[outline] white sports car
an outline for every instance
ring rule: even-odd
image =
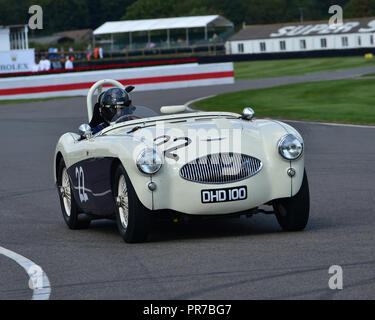
[[[55,180],[58,190],[64,220],[71,229],[86,228],[92,219],[101,218],[116,219],[120,234],[126,242],[143,242],[151,230],[153,220],[158,217],[177,219],[196,216],[239,215],[251,215],[259,212],[274,213],[283,230],[291,231],[304,230],[309,216],[309,189],[304,164],[304,148],[302,136],[291,126],[275,120],[253,119],[254,113],[251,108],[245,108],[242,115],[228,112],[201,112],[183,113],[185,106],[161,107],[162,116],[145,107],[134,107],[132,114],[119,119],[94,135],[89,125],[80,125],[79,134],[66,133],[59,139],[55,154]],[[96,90],[101,92],[103,85],[110,85],[124,89],[122,84],[114,80],[101,80],[92,86],[87,97],[87,104],[89,120],[93,117],[92,101]],[[258,207],[264,205],[272,206],[273,210],[266,211]]]

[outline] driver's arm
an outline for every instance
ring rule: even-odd
[[[108,127],[108,124],[105,122],[102,123],[92,128],[92,134],[95,134],[99,132],[105,128]]]
[[[92,129],[93,129],[98,126],[102,123],[104,122],[104,120],[101,115],[99,110],[100,104],[98,103],[96,103],[93,110],[93,116],[89,124]],[[100,128],[99,132],[101,130]]]

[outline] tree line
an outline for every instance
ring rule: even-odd
[[[88,28],[96,28],[107,21],[142,19],[168,17],[219,14],[224,16],[233,22],[239,29],[244,22],[248,25],[300,21],[302,14],[305,21],[327,19],[329,18],[328,9],[331,5],[341,5],[344,9],[344,18],[375,16],[375,0],[330,0],[326,1],[318,0],[38,0],[37,3],[43,8],[43,30],[38,30],[33,32],[35,36],[50,34],[60,31]],[[29,20],[28,8],[37,2],[33,0],[0,0],[0,25],[25,24]]]

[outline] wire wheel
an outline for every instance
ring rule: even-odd
[[[62,172],[62,177],[61,186],[60,190],[61,196],[63,200],[65,211],[67,216],[70,217],[71,213],[71,193],[70,182],[67,170],[65,167]]]
[[[122,225],[124,229],[126,229],[128,225],[129,215],[129,206],[128,195],[128,191],[125,178],[122,174],[119,179],[118,186],[118,191],[117,204],[119,208],[119,214],[121,222]]]
[[[114,173],[112,190],[113,190],[116,213],[116,222],[120,233],[124,241],[129,243],[142,242],[146,240],[150,227],[150,216],[149,212],[140,201],[128,176],[123,166],[120,164]]]

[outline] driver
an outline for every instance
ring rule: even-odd
[[[92,133],[95,134],[99,132],[110,125],[110,123],[115,121],[121,117],[132,114],[136,108],[131,104],[131,97],[127,91],[119,88],[112,88],[102,93],[99,97],[98,102],[94,107],[93,115],[92,119],[89,124],[92,129]],[[128,120],[131,118],[126,118],[124,119]]]

